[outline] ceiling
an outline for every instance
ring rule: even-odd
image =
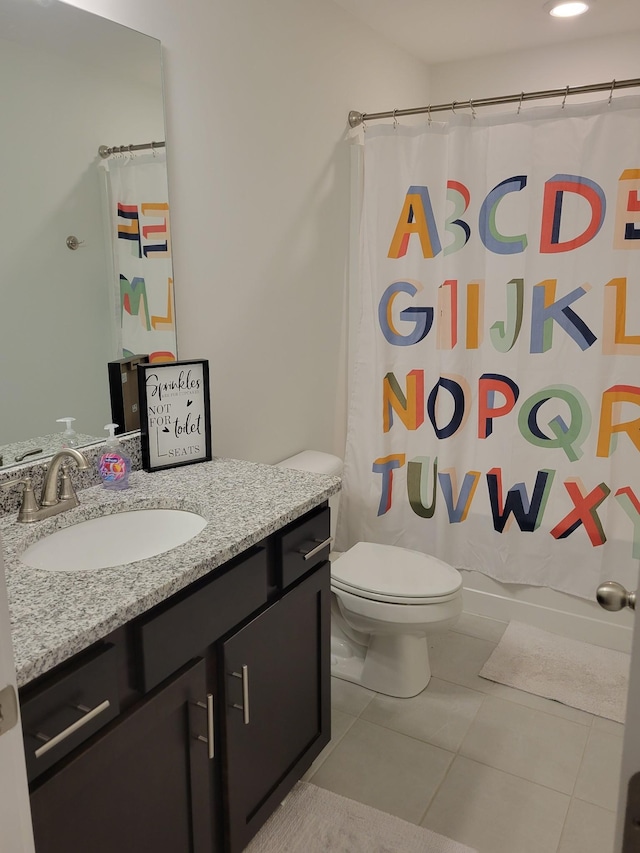
[[[531,48],[537,48],[570,41],[618,34],[640,29],[640,0],[598,0],[586,14],[572,19],[552,18],[543,8],[545,0],[422,0],[334,0],[337,4],[402,48],[429,64],[468,59]]]

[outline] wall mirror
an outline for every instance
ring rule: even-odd
[[[107,363],[130,352],[147,352],[144,332],[153,329],[166,333],[174,346],[164,343],[154,349],[176,357],[168,205],[152,204],[159,198],[143,189],[141,198],[123,206],[119,224],[111,209],[119,198],[110,197],[108,170],[145,157],[160,165],[166,202],[166,173],[163,148],[149,146],[165,140],[160,44],[157,40],[56,0],[0,0],[0,92],[3,204],[0,213],[0,360],[0,452],[3,466],[16,464],[15,457],[50,440],[54,445],[24,459],[29,462],[51,454],[62,446],[59,418],[74,417],[80,445],[102,439],[111,417]],[[162,306],[154,305],[144,289],[144,263],[163,258],[164,293]],[[101,159],[99,147],[149,145],[144,151]],[[130,331],[143,330],[141,348],[123,343],[123,330],[129,323]],[[123,249],[134,259],[124,286],[117,253]]]

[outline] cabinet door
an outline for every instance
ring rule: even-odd
[[[225,787],[228,849],[233,853],[240,852],[330,739],[330,591],[329,564],[325,563],[223,644],[224,711],[226,728],[225,749]]]
[[[200,659],[184,669],[98,735],[83,749],[32,791],[31,805],[37,853],[140,853],[147,850],[165,853],[210,853],[214,850],[212,812],[212,773],[208,744],[197,737],[208,737],[205,662]]]

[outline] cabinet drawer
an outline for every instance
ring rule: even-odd
[[[264,547],[256,547],[230,563],[224,573],[204,582],[199,588],[181,595],[162,605],[151,614],[137,622],[135,631],[139,650],[141,690],[146,693],[194,657],[200,654],[221,636],[250,615],[267,601],[267,553]]]
[[[328,506],[318,509],[298,522],[294,523],[278,536],[279,563],[281,571],[280,580],[282,588],[286,587],[313,568],[328,558],[330,550],[330,510]],[[324,543],[324,547],[318,548]]]
[[[65,673],[58,673],[51,678],[51,683],[45,682],[21,702],[21,710],[28,778],[30,782],[119,714],[116,650],[112,645],[105,645],[76,664]]]

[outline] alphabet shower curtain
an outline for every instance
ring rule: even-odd
[[[150,361],[176,361],[176,340],[166,164],[164,151],[155,151],[151,154],[118,154],[100,163],[106,174],[106,194],[109,211],[110,243],[113,248],[116,315],[115,321],[122,357],[138,354],[147,354]]]
[[[502,582],[546,586],[592,600],[597,583],[612,576],[634,588],[640,554],[640,99],[626,98],[598,105],[546,108],[490,117],[452,116],[450,121],[417,128],[370,126],[364,135],[364,182],[360,268],[360,315],[351,323],[357,335],[338,548],[343,549],[359,539],[395,544],[433,554],[460,568],[477,570]]]

